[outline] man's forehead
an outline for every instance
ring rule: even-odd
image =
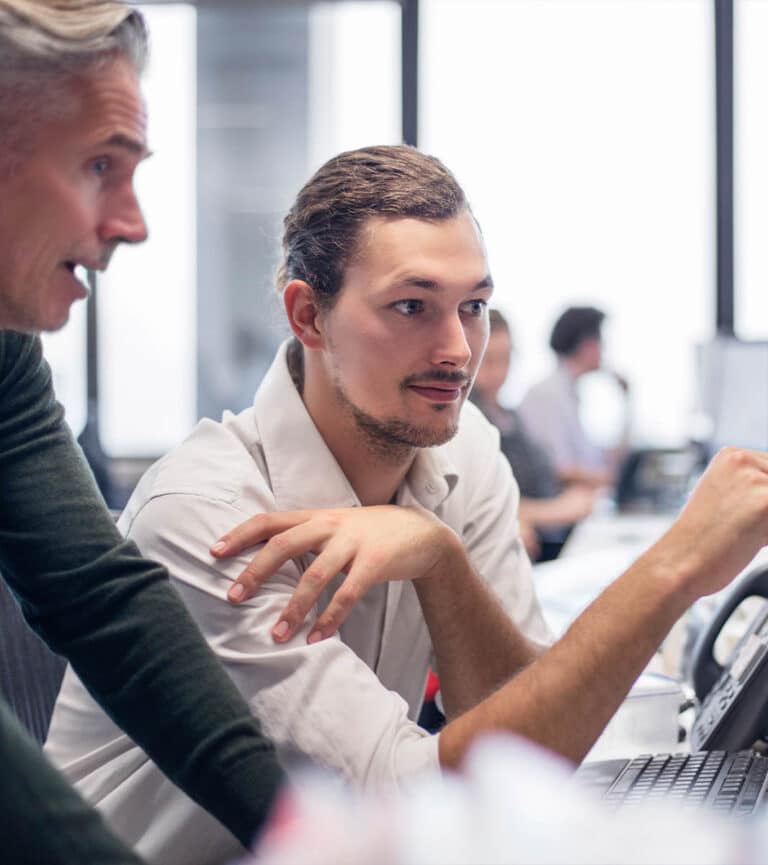
[[[445,263],[454,266],[460,264],[477,271],[477,281],[490,282],[486,253],[482,237],[473,216],[466,210],[446,219],[422,219],[411,217],[370,217],[361,228],[351,264],[376,264],[386,268],[391,275],[404,281],[429,281],[424,267]]]
[[[73,82],[73,87],[79,106],[78,119],[89,146],[112,146],[125,149],[140,159],[147,155],[147,111],[136,71],[128,59],[119,58],[105,66],[99,65],[81,72]]]

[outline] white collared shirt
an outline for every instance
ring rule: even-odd
[[[287,644],[276,645],[270,633],[308,561],[289,562],[270,578],[255,597],[235,607],[227,602],[225,593],[253,553],[227,561],[213,560],[207,545],[245,518],[259,512],[360,505],[356,495],[312,421],[288,373],[283,344],[256,395],[253,407],[238,415],[226,414],[220,424],[204,419],[181,446],[154,465],[141,480],[119,522],[146,555],[165,564],[201,630],[272,739],[289,770],[297,753],[334,769],[359,786],[405,782],[416,773],[438,769],[438,739],[415,724],[432,655],[430,639],[412,583],[406,580],[377,585],[362,599],[334,637],[308,646],[309,621]],[[171,783],[106,716],[68,668],[45,749],[85,797],[96,804],[118,833],[150,861],[204,865],[242,850],[234,838]],[[444,446],[419,450],[396,500],[400,505],[419,504],[433,512],[460,535],[475,568],[528,637],[543,646],[551,640],[532,586],[530,564],[519,537],[517,519],[518,491],[506,460],[499,452],[498,433],[470,403],[463,408],[458,435]],[[341,581],[337,578],[320,599],[322,610]]]
[[[579,468],[591,470],[605,468],[609,464],[605,451],[589,439],[581,421],[579,400],[576,382],[564,363],[559,363],[556,369],[547,377],[530,388],[518,407],[518,412],[531,438],[545,449],[559,473]]]

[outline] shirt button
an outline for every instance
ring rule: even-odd
[[[432,494],[436,493],[437,492],[437,488],[434,483],[430,482],[427,482],[425,488],[427,493]]]

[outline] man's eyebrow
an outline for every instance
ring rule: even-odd
[[[410,286],[429,291],[439,291],[441,287],[436,281],[415,276],[407,276],[397,282],[402,286]],[[479,291],[485,289],[494,287],[493,280],[490,274],[488,274],[470,289],[473,291]]]
[[[104,146],[115,147],[122,148],[139,157],[143,160],[151,156],[152,153],[143,142],[121,133],[116,133],[104,142]]]

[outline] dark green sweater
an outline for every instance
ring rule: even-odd
[[[160,566],[141,558],[134,544],[122,538],[113,523],[53,394],[50,372],[36,337],[0,330],[0,570],[18,598],[28,622],[54,651],[66,657],[99,703],[173,781],[248,845],[263,821],[283,776],[272,749],[241,697],[211,653]]]

